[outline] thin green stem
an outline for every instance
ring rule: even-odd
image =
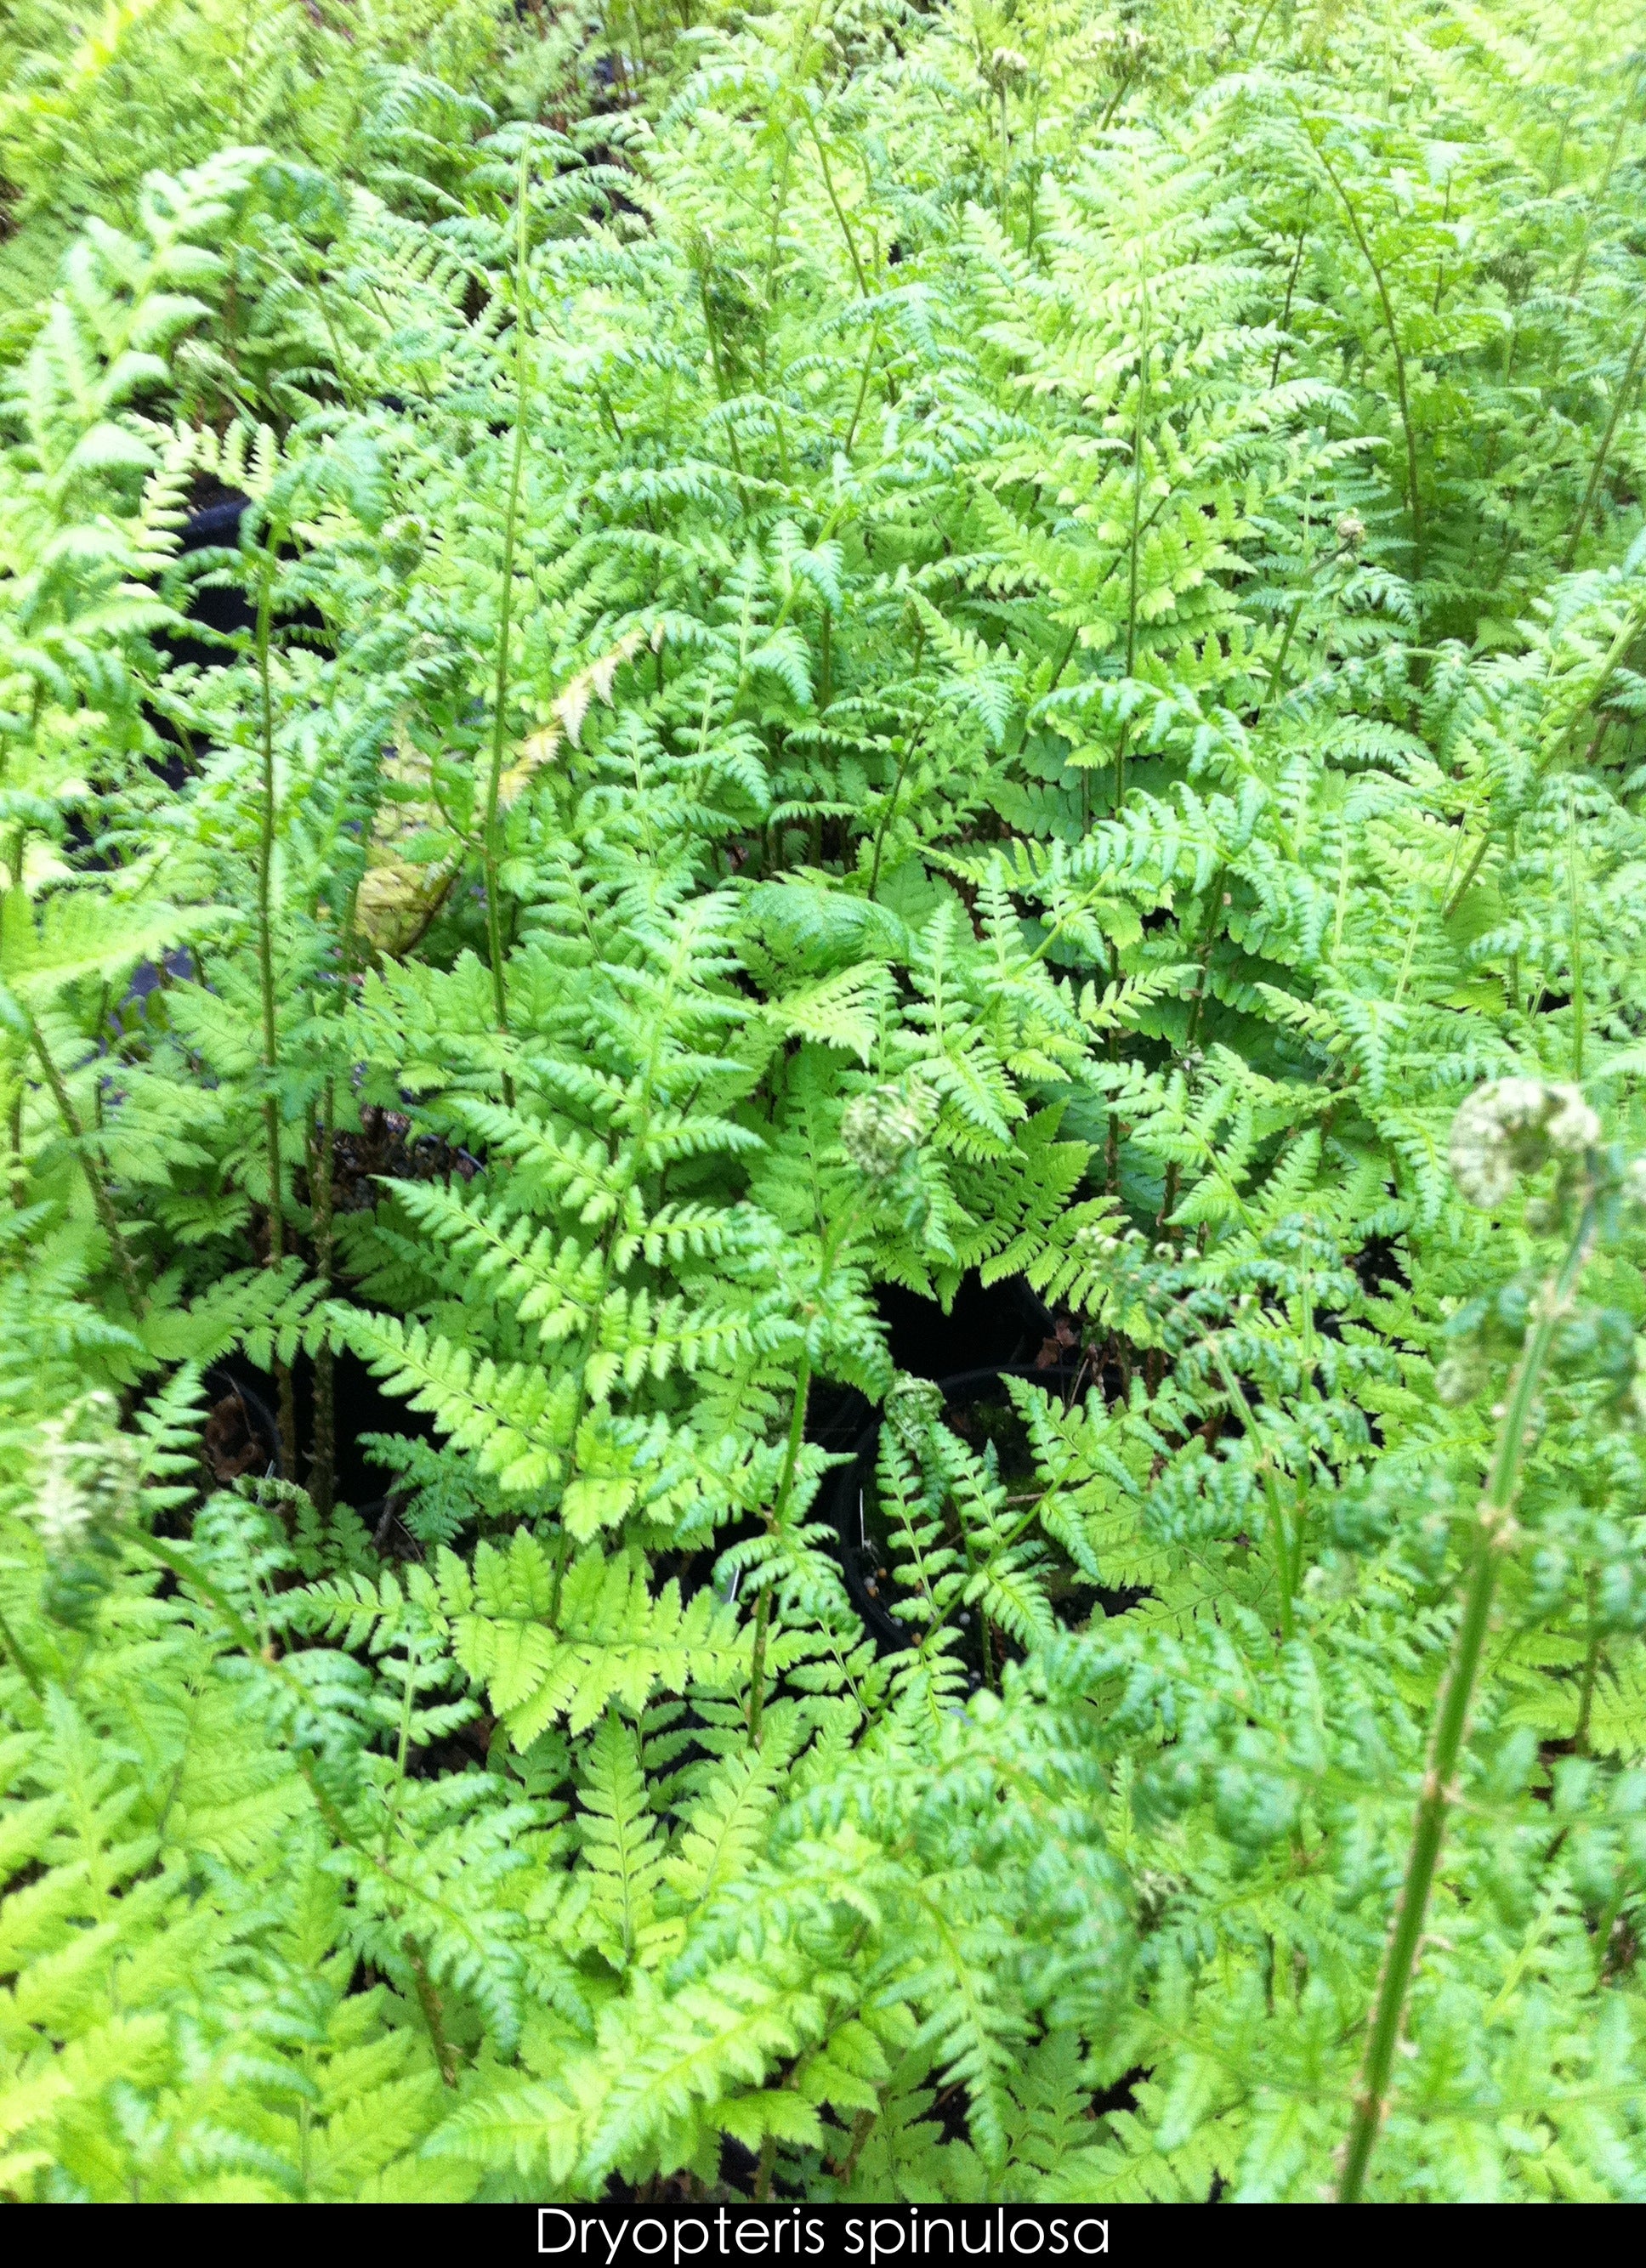
[[[30,1038],[63,1123],[73,1145],[100,1219],[137,1313],[141,1315],[146,1312],[146,1302],[130,1250],[124,1239],[110,1194],[88,1148],[86,1135],[65,1083],[38,1027],[29,1019]]]
[[[1580,723],[1600,702],[1640,629],[1641,619],[1638,611],[1631,610],[1614,637],[1592,688],[1576,707],[1557,744],[1536,764],[1536,776],[1544,776],[1570,751]],[[1443,905],[1442,918],[1448,921],[1457,910],[1479,873],[1495,836],[1490,819],[1464,876]],[[1591,761],[1605,731],[1606,720],[1603,718],[1584,761]]]
[[[1295,1632],[1293,1554],[1269,1450],[1262,1448],[1258,1469],[1269,1515],[1280,1606],[1281,1635],[1283,1643],[1290,1643]],[[1214,1336],[1211,1342],[1214,1360],[1229,1398],[1239,1411],[1246,1435],[1256,1445],[1261,1441],[1254,1412],[1242,1386],[1229,1364],[1220,1341]]]
[[[1411,414],[1406,367],[1390,292],[1381,268],[1370,247],[1352,200],[1325,150],[1310,136],[1310,145],[1343,205],[1353,234],[1375,281],[1392,354],[1399,407],[1405,444],[1413,559],[1413,582],[1422,582],[1424,570],[1424,536],[1415,437]]]
[[[875,835],[867,896],[872,903],[875,900],[884,844],[889,824],[895,811],[906,771],[920,737],[918,732],[910,735],[899,757],[897,772]]]
[[[11,1628],[4,1615],[0,1613],[0,1646],[9,1655],[37,1702],[43,1702],[45,1690],[43,1682],[31,1658]]]
[[[796,1371],[793,1407],[778,1490],[767,1525],[771,1535],[779,1533],[793,1491],[803,1440],[812,1375],[809,1355],[802,1351]],[[750,1668],[750,1694],[749,1720],[749,1746],[753,1749],[760,1746],[764,1701],[766,1650],[771,1616],[771,1584],[763,1586],[757,1606]]]
[[[310,1496],[321,1517],[328,1517],[334,1507],[336,1485],[336,1352],[328,1340],[315,1357],[312,1454],[308,1484]],[[315,1268],[322,1302],[329,1297],[332,1280],[335,1233],[334,1201],[334,1160],[336,1122],[336,1079],[328,1078],[323,1092],[320,1131],[313,1177]]]
[[[1572,1740],[1574,1752],[1581,1756],[1589,1751],[1593,1698],[1602,1650],[1602,1635],[1598,1609],[1598,1575],[1591,1571],[1587,1586],[1588,1635],[1580,1688],[1578,1712]]]
[[[1286,342],[1285,335],[1289,321],[1295,288],[1308,241],[1308,221],[1312,195],[1311,191],[1305,203],[1303,225],[1300,230],[1295,256],[1289,271],[1282,310],[1277,328],[1281,335],[1277,341],[1269,379],[1269,387],[1272,391],[1277,383],[1280,363]]]
[[[1568,869],[1570,976],[1573,1015],[1572,1080],[1581,1084],[1583,1078],[1585,1031],[1585,1005],[1580,911],[1579,858],[1576,782],[1568,783]]]
[[[1560,563],[1561,573],[1571,571],[1605,470],[1620,420],[1646,349],[1646,318],[1634,340],[1625,372],[1613,397],[1608,419],[1597,451],[1585,494]]]
[[[1390,2100],[1391,2076],[1449,1813],[1458,1800],[1457,1774],[1490,1619],[1499,1567],[1515,1536],[1513,1513],[1535,1395],[1555,1329],[1576,1290],[1593,1234],[1597,1205],[1591,1193],[1558,1274],[1546,1285],[1513,1379],[1478,1518],[1462,1613],[1439,1698],[1403,1885],[1395,1911],[1372,2017],[1337,2196],[1340,2203],[1358,2203]]]
[[[505,519],[498,626],[493,692],[492,730],[482,841],[488,946],[496,1027],[506,1037],[509,1027],[501,903],[499,803],[506,736],[514,575],[529,397],[530,365],[528,314],[528,281],[527,204],[528,157],[521,149],[516,200],[515,387],[514,424]],[[513,1083],[506,1071],[502,1080],[506,1101],[513,1106]]]
[[[270,659],[273,596],[280,533],[272,521],[268,528],[259,583],[254,654],[259,688],[261,780],[257,870],[257,953],[262,1013],[264,1133],[269,1191],[269,1268],[279,1269],[284,1258],[283,1164],[278,1083],[280,1062],[275,964],[273,870],[277,836],[278,806]],[[295,1481],[297,1469],[295,1398],[290,1366],[277,1358],[274,1364],[278,1404],[278,1427],[284,1472]]]
[[[808,122],[818,153],[826,194],[842,232],[860,295],[867,299],[870,295],[853,235],[836,190],[828,160],[826,148],[818,131],[815,119],[808,119]]]
[[[1133,675],[1136,647],[1144,460],[1143,446],[1150,377],[1150,305],[1146,277],[1141,284],[1141,319],[1137,399],[1133,421],[1132,502],[1129,552],[1127,614],[1125,666],[1127,680]],[[1124,806],[1126,751],[1130,719],[1122,722],[1115,763],[1114,810],[1118,816]]]
[[[458,2086],[459,2065],[457,2054],[445,2030],[443,2005],[431,1980],[425,1962],[410,1930],[402,1935],[402,1946],[412,1976],[415,1992],[442,2081],[449,2088]]]

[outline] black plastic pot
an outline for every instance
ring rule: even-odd
[[[203,1456],[215,1480],[224,1485],[243,1476],[284,1477],[277,1422],[270,1404],[250,1381],[255,1374],[238,1366],[217,1366],[207,1372],[204,1382],[209,1398],[202,1447]]]
[[[975,1270],[962,1280],[947,1313],[934,1301],[892,1284],[880,1286],[875,1303],[888,1330],[889,1351],[898,1368],[911,1374],[940,1381],[976,1370],[1013,1369],[1034,1365],[1046,1342],[1056,1337],[1056,1320],[1023,1278],[1015,1277],[985,1287]]]

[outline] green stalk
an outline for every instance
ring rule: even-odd
[[[870,297],[864,272],[850,225],[835,188],[824,144],[818,132],[815,120],[808,118],[808,122],[818,154],[826,194],[840,227],[860,294],[864,298]]]
[[[1290,1643],[1295,1632],[1293,1557],[1285,1516],[1268,1451],[1263,1451],[1258,1468],[1270,1519],[1280,1607],[1281,1635],[1283,1643]],[[1229,1365],[1219,1339],[1213,1337],[1210,1344],[1228,1395],[1240,1412],[1244,1432],[1256,1444],[1261,1439],[1249,1400]]]
[[[1585,1005],[1583,968],[1578,870],[1579,865],[1576,783],[1569,783],[1568,849],[1569,950],[1573,1014],[1572,1080],[1579,1084],[1583,1081],[1585,1033]]]
[[[1135,659],[1140,530],[1140,510],[1143,478],[1143,437],[1149,384],[1150,307],[1146,280],[1141,286],[1142,311],[1138,389],[1133,441],[1133,492],[1129,549],[1128,596],[1125,673],[1130,680]],[[1114,809],[1118,816],[1124,806],[1126,763],[1129,719],[1122,723],[1116,756]]]
[[[415,1991],[442,2082],[449,2088],[457,2087],[460,2069],[457,2055],[444,2029],[443,2005],[431,1980],[425,1962],[410,1930],[402,1934],[402,1948],[411,1971]]]
[[[264,1131],[269,1182],[269,1267],[277,1270],[284,1257],[281,1132],[277,1084],[279,1049],[275,973],[272,871],[277,835],[277,810],[270,660],[273,589],[278,532],[269,524],[259,587],[255,648],[260,700],[261,787],[257,873],[257,946],[262,1008]],[[295,1481],[297,1470],[295,1401],[290,1366],[276,1357],[274,1366],[277,1392],[280,1446],[286,1475]]]
[[[1598,1605],[1598,1574],[1591,1571],[1587,1585],[1588,1632],[1585,1657],[1581,1679],[1578,1712],[1572,1740],[1573,1753],[1584,1756],[1589,1751],[1592,1705],[1602,1648],[1602,1639]]]
[[[85,1134],[67,1087],[36,1024],[29,1018],[29,1034],[65,1130],[72,1142],[96,1210],[137,1313],[141,1316],[147,1308],[131,1253],[123,1237],[112,1198],[87,1147]]]
[[[1609,189],[1625,133],[1629,123],[1642,77],[1638,71],[1620,114],[1599,185],[1591,196],[1577,260],[1565,291],[1568,298],[1575,298],[1585,271],[1597,211]]]
[[[320,1150],[313,1179],[314,1204],[313,1219],[316,1270],[323,1300],[329,1297],[333,1280],[336,1248],[335,1204],[335,1155],[336,1082],[335,1075],[328,1078],[323,1090]],[[309,1484],[311,1498],[322,1516],[329,1516],[336,1500],[336,1351],[328,1336],[316,1352],[314,1369],[314,1436]],[[355,964],[359,878],[358,873],[346,897],[346,910],[338,943],[337,967],[343,982]]]
[[[803,1351],[797,1366],[793,1414],[777,1494],[767,1524],[771,1534],[779,1533],[791,1496],[803,1440],[812,1373],[809,1355]],[[750,1671],[750,1696],[749,1722],[749,1747],[757,1749],[760,1746],[764,1699],[766,1649],[771,1616],[771,1586],[763,1587],[757,1606]]]
[[[36,1701],[43,1702],[45,1696],[44,1685],[40,1674],[27,1653],[11,1630],[4,1615],[0,1613],[0,1648],[9,1655]]]
[[[1569,572],[1602,481],[1618,425],[1646,348],[1646,320],[1643,320],[1634,342],[1624,374],[1613,398],[1608,419],[1596,456],[1583,503],[1560,563],[1560,572]]]
[[[515,286],[516,392],[513,440],[505,523],[499,622],[493,696],[492,736],[483,831],[483,865],[486,905],[488,946],[497,1029],[506,1037],[509,1026],[500,903],[498,809],[506,730],[506,707],[511,655],[513,593],[529,391],[529,362],[527,312],[528,282],[527,213],[528,155],[521,150],[516,208],[516,283]],[[506,1101],[513,1108],[513,1082],[506,1071],[503,1082]]]
[[[1546,1285],[1513,1379],[1480,1510],[1464,1607],[1439,1699],[1403,1885],[1395,1911],[1370,2026],[1337,2196],[1339,2203],[1358,2203],[1388,2107],[1392,2071],[1449,1812],[1458,1800],[1456,1777],[1489,1624],[1499,1567],[1515,1536],[1513,1515],[1535,1394],[1556,1327],[1576,1290],[1593,1233],[1596,1204],[1591,1194],[1558,1275]]]
[[[730,399],[729,384],[722,361],[718,328],[711,306],[708,288],[708,261],[706,252],[698,269],[699,298],[715,381],[717,397],[724,407]],[[728,422],[726,427],[727,438],[734,469],[741,482],[744,475],[735,431]],[[742,508],[747,509],[747,498]]]
[[[872,903],[875,899],[884,843],[890,821],[894,814],[908,766],[920,737],[918,732],[910,735],[899,760],[894,781],[875,836],[867,896]]]
[[[1569,752],[1581,721],[1598,705],[1610,687],[1612,679],[1641,628],[1639,613],[1632,609],[1615,635],[1592,689],[1575,711],[1559,742],[1535,765],[1535,776],[1540,777]],[[1442,918],[1449,921],[1463,901],[1479,873],[1494,840],[1494,830],[1489,821],[1465,874],[1444,904]],[[1583,762],[1591,762],[1608,720],[1603,718]]]
[[[1300,230],[1295,257],[1288,276],[1283,306],[1278,328],[1282,336],[1277,341],[1268,386],[1272,391],[1277,384],[1279,366],[1285,343],[1285,335],[1289,321],[1295,288],[1308,241],[1309,207],[1312,200],[1312,190],[1306,201],[1303,225]]]
[[[335,1351],[328,1338],[315,1356],[312,1450],[308,1491],[318,1512],[325,1518],[333,1511],[336,1488]],[[334,1249],[334,1151],[336,1120],[336,1080],[328,1078],[324,1087],[319,1144],[313,1181],[315,1266],[322,1302],[330,1297]]]
[[[23,1118],[26,1087],[26,1049],[20,1052],[11,1094],[8,1123],[11,1186],[14,1207],[20,1211],[27,1203],[27,1177],[24,1157]],[[9,884],[0,873],[0,912],[4,911],[5,888],[21,891],[26,830],[20,826],[14,830],[8,849]],[[0,782],[4,782],[4,761],[0,756]],[[40,704],[37,688],[36,708]]]
[[[1413,559],[1413,582],[1422,582],[1424,567],[1424,535],[1419,486],[1415,438],[1410,409],[1406,368],[1388,287],[1348,194],[1325,152],[1310,136],[1310,144],[1343,205],[1353,234],[1374,278],[1392,353],[1406,460]]]

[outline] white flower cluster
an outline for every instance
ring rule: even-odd
[[[850,1162],[870,1181],[883,1182],[893,1180],[924,1138],[931,1123],[931,1101],[923,1090],[888,1083],[853,1098],[843,1110],[839,1136],[841,1146]]]
[[[1483,1086],[1461,1106],[1451,1126],[1449,1157],[1454,1183],[1466,1202],[1482,1210],[1495,1210],[1512,1195],[1517,1179],[1537,1171],[1553,1157],[1579,1155],[1600,1140],[1600,1122],[1576,1086],[1511,1077]]]
[[[1110,24],[1099,27],[1092,36],[1091,49],[1113,70],[1119,74],[1129,75],[1140,67],[1149,52],[1150,43],[1148,33],[1138,24]]]
[[[60,1418],[40,1426],[35,1497],[21,1509],[54,1558],[70,1556],[89,1531],[119,1519],[135,1489],[136,1445],[115,1432],[119,1409],[113,1395],[97,1391],[71,1405]]]
[[[33,1502],[23,1505],[23,1515],[54,1558],[68,1558],[92,1528],[108,1526],[123,1513],[136,1490],[138,1445],[116,1431],[121,1408],[113,1395],[85,1395],[38,1429]]]
[[[1136,1227],[1127,1226],[1118,1233],[1100,1220],[1085,1224],[1076,1231],[1074,1241],[1078,1248],[1106,1258],[1111,1258],[1129,1246],[1141,1245],[1145,1241]]]
[[[1490,1380],[1490,1368],[1481,1351],[1472,1347],[1441,1362],[1435,1373],[1435,1387],[1437,1398],[1444,1406],[1459,1407],[1473,1399]]]

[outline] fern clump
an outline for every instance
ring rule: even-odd
[[[857,4],[587,17],[492,5],[114,6],[94,32],[51,0],[0,12],[0,2192],[21,2201],[1639,2199],[1646,2191],[1640,1938],[1646,1918],[1645,1057],[1646,374],[1635,28],[1624,9],[1197,10]]]

